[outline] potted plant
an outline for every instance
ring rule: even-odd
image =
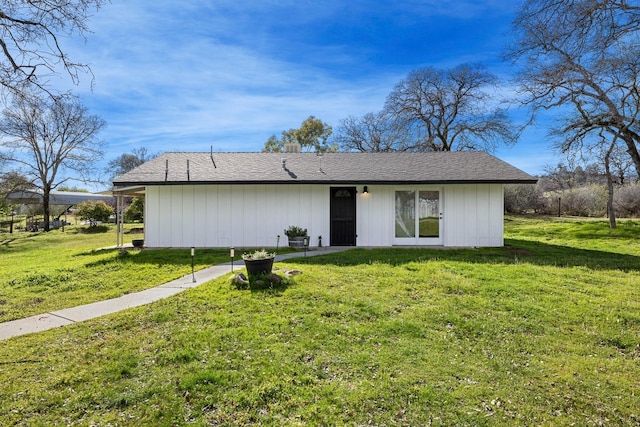
[[[309,244],[309,238],[307,234],[307,229],[296,226],[290,226],[283,231],[287,235],[289,244],[290,247],[299,248],[305,248],[305,238],[307,248]]]
[[[275,256],[275,253],[268,252],[264,249],[256,250],[251,253],[243,253],[242,257],[246,267],[249,278],[258,276],[271,273]]]

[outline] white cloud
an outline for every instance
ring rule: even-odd
[[[422,66],[452,67],[463,62],[483,61],[488,53],[477,49],[437,50],[436,40],[428,40],[407,48],[416,50],[416,59],[427,52],[434,63],[408,62],[406,58],[395,60],[393,47],[376,45],[385,42],[387,33],[397,26],[400,38],[407,27],[429,29],[432,17],[481,18],[489,14],[507,14],[513,7],[511,0],[473,1],[412,0],[400,2],[342,1],[279,0],[247,1],[228,0],[176,2],[172,0],[113,0],[97,13],[90,23],[93,32],[86,43],[72,45],[71,59],[90,63],[96,78],[94,90],[89,90],[89,77],[77,88],[92,112],[106,118],[108,125],[102,136],[108,144],[105,162],[136,147],[145,146],[152,151],[188,150],[207,151],[212,144],[217,151],[253,151],[261,149],[268,136],[298,125],[311,114],[334,126],[343,118],[380,110],[391,88],[412,69]],[[386,54],[385,62],[377,62],[377,55]],[[334,34],[338,29],[346,34]]]
[[[164,16],[175,16],[167,4],[154,4],[154,10],[140,8],[130,4],[114,3],[112,10],[104,12],[94,29],[96,34],[89,40],[89,50],[74,52],[76,56],[89,57],[97,82],[93,92],[83,91],[86,101],[93,111],[105,117],[109,124],[104,137],[115,143],[114,149],[126,152],[126,146],[163,145],[160,149],[176,149],[170,144],[187,150],[192,144],[201,145],[204,139],[230,141],[235,134],[235,150],[258,150],[270,134],[296,126],[309,115],[314,115],[334,125],[342,118],[380,109],[388,92],[399,76],[392,73],[369,76],[353,76],[348,80],[336,78],[323,69],[311,65],[295,63],[267,55],[246,45],[227,44],[203,32],[201,22],[191,32],[183,34],[176,32],[185,25]],[[222,19],[213,16],[212,25],[227,27]],[[160,26],[167,34],[161,36]],[[116,22],[113,29],[108,22]]]

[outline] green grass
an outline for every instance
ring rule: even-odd
[[[157,303],[60,329],[4,340],[0,349],[0,425],[276,425],[463,425],[486,426],[638,425],[640,421],[640,246],[640,223],[626,220],[612,232],[604,221],[582,221],[509,217],[506,222],[506,248],[438,250],[434,249],[356,249],[339,254],[297,259],[275,265],[304,272],[285,288],[262,291],[237,290],[224,277]]]
[[[111,298],[153,287],[191,273],[190,249],[130,250],[123,253],[116,249],[99,249],[114,246],[116,242],[115,229],[111,226],[100,226],[93,229],[82,227],[65,227],[65,231],[55,230],[48,233],[17,233],[0,235],[0,322],[11,320]],[[197,249],[195,259],[195,270],[230,261],[228,249]],[[126,233],[125,242],[143,238],[142,234]],[[237,249],[237,260],[242,253],[242,249]]]

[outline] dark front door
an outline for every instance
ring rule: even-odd
[[[330,246],[356,246],[356,187],[332,187],[330,190],[331,197],[330,204]]]

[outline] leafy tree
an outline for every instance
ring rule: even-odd
[[[91,226],[96,226],[98,222],[105,222],[109,220],[110,216],[114,214],[114,208],[103,201],[96,201],[90,200],[79,203],[76,207],[76,214],[83,220],[89,221]]]
[[[28,179],[22,175],[16,172],[7,172],[5,173],[0,173],[0,211],[4,213],[11,211],[11,204],[6,199],[7,195],[17,190],[20,190],[32,188],[32,186]]]
[[[12,106],[4,110],[0,124],[0,135],[5,136],[0,141],[0,157],[20,168],[19,172],[43,192],[44,230],[49,232],[50,192],[71,179],[69,173],[75,173],[86,179],[92,173],[91,164],[102,156],[101,145],[96,139],[97,133],[104,127],[105,122],[97,116],[88,114],[87,110],[75,97],[61,96],[42,98],[31,96],[16,98]]]
[[[327,146],[327,142],[332,133],[332,127],[319,119],[317,119],[313,116],[309,116],[306,120],[302,122],[300,128],[283,131],[279,140],[275,135],[271,135],[264,145],[263,152],[281,152],[285,151],[285,145],[291,143],[299,144],[303,151],[337,151],[337,145]]]
[[[90,72],[88,66],[71,60],[63,50],[59,40],[77,35],[83,36],[88,30],[87,22],[93,10],[99,9],[106,0],[38,0],[1,0],[0,5],[0,25],[2,33],[0,40],[0,85],[14,95],[22,95],[31,88],[47,90],[49,77],[62,68],[70,77],[73,82],[77,84],[79,72]]]
[[[125,212],[125,217],[126,221],[142,221],[144,214],[144,202],[145,200],[143,196],[138,197],[134,197],[131,204],[128,207]]]
[[[399,149],[409,151],[437,151],[482,150],[490,152],[494,151],[499,143],[514,144],[519,136],[504,110],[496,106],[495,96],[490,92],[498,83],[497,78],[480,65],[464,64],[452,69],[444,70],[432,68],[422,68],[410,72],[407,77],[396,85],[386,100],[385,110],[393,119],[396,127],[404,132],[407,142]]]
[[[111,160],[108,164],[107,172],[111,173],[112,178],[122,175],[130,171],[144,163],[158,156],[158,154],[150,154],[145,147],[133,149],[131,153],[126,153],[121,155],[115,159]]]
[[[85,188],[83,188],[75,186],[67,186],[63,185],[63,186],[56,187],[58,191],[75,192],[85,193],[89,193],[90,191]]]
[[[525,96],[523,102],[531,107],[534,115],[541,110],[557,109],[559,120],[551,133],[558,140],[557,148],[563,152],[578,151],[585,155],[606,154],[616,138],[622,143],[633,162],[637,174],[640,178],[640,130],[638,121],[640,110],[640,93],[637,89],[640,78],[640,5],[626,0],[606,1],[580,0],[527,0],[522,6],[514,22],[515,36],[507,56],[521,66],[516,80]],[[605,159],[601,156],[598,161],[604,163]]]

